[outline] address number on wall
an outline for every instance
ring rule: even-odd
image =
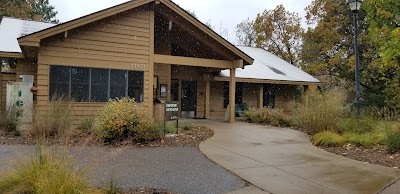
[[[132,64],[131,67],[132,65],[132,69],[145,69],[146,67],[146,65],[144,64]]]

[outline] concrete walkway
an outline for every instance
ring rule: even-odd
[[[376,193],[397,179],[400,173],[394,169],[369,164],[352,160],[329,153],[315,147],[310,143],[307,135],[295,130],[269,127],[239,122],[235,124],[229,124],[217,121],[201,121],[201,125],[207,126],[211,128],[215,131],[215,136],[207,140],[200,145],[201,151],[209,158],[218,164],[234,173],[259,188],[270,193],[289,194],[294,193],[298,194],[307,193],[359,193],[361,194]],[[251,187],[243,189],[244,193],[248,189],[255,189]]]

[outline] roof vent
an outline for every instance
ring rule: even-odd
[[[267,66],[268,67],[273,71],[278,74],[285,75],[286,75],[286,74],[279,70],[273,67]]]

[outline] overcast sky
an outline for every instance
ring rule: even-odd
[[[291,12],[297,12],[303,19],[303,26],[306,26],[304,18],[305,13],[304,9],[307,5],[311,4],[312,0],[172,0],[185,9],[196,12],[195,13],[202,22],[210,21],[215,28],[217,32],[221,29],[227,29],[228,33],[228,40],[234,43],[236,42],[235,29],[236,25],[246,18],[254,19],[258,13],[260,13],[267,9],[274,9],[278,4],[283,4],[286,9]],[[115,5],[129,1],[127,0],[50,0],[50,4],[54,6],[58,12],[57,18],[62,22],[65,22]]]

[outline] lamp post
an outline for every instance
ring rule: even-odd
[[[358,36],[357,17],[357,13],[359,12],[362,2],[362,0],[348,0],[348,3],[352,12],[353,12],[354,28],[354,42],[355,62],[355,71],[356,91],[356,112],[358,118],[360,115],[360,81],[359,66],[359,62],[358,43]]]

